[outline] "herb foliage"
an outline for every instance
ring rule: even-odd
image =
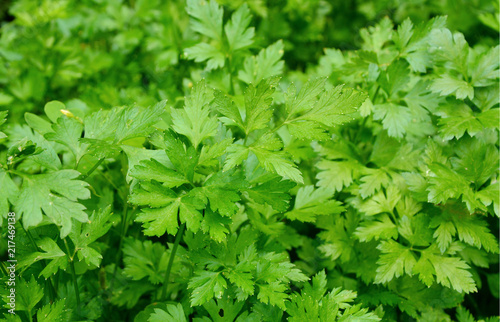
[[[77,321],[96,320],[173,321],[393,321],[414,319],[424,321],[459,321],[494,320],[497,313],[484,305],[498,300],[499,135],[499,40],[486,36],[498,28],[498,4],[481,3],[453,14],[449,3],[421,10],[388,2],[386,9],[398,8],[390,17],[377,16],[379,2],[362,0],[350,22],[336,33],[330,31],[338,4],[321,1],[283,1],[283,8],[263,1],[76,1],[45,0],[36,5],[27,1],[14,1],[8,11],[15,20],[2,24],[0,40],[0,232],[7,237],[9,210],[16,212],[17,315],[3,314],[5,321]],[[359,32],[357,49],[332,47]],[[484,38],[467,41],[473,30],[489,29]],[[1,290],[0,304],[7,308],[9,292]],[[469,22],[464,26],[456,24],[459,15]],[[2,283],[9,278],[2,262]],[[6,237],[0,248],[6,254]]]

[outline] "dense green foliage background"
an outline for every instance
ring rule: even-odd
[[[499,1],[358,0],[354,1],[298,0],[176,1],[156,0],[13,0],[0,2],[0,184],[1,260],[7,260],[8,211],[16,211],[17,315],[3,314],[6,321],[187,321],[335,321],[455,321],[498,320],[499,276],[498,242],[499,192]],[[1,288],[1,305],[7,309],[9,292]],[[6,262],[2,263],[2,284],[8,280]]]

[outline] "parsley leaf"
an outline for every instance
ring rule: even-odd
[[[162,185],[156,181],[142,181],[133,191],[128,201],[135,205],[144,206],[150,206],[150,208],[143,208],[142,211],[135,220],[143,223],[144,233],[149,236],[161,236],[167,232],[170,234],[175,235],[178,229],[179,224],[178,219],[179,214],[181,222],[188,222],[188,228],[196,232],[200,226],[201,214],[196,210],[200,208],[200,204],[196,200],[191,199],[186,196],[182,197],[177,195],[174,191]]]
[[[275,178],[270,180],[246,190],[246,193],[256,202],[263,204],[265,203],[273,207],[277,211],[281,212],[286,211],[289,205],[290,196],[288,193],[288,191],[297,185],[295,183],[287,180],[280,180],[279,178]]]
[[[243,69],[239,71],[238,76],[239,79],[248,84],[257,84],[263,80],[281,74],[284,67],[284,63],[281,59],[284,53],[284,45],[282,40],[280,40],[261,50],[257,56],[251,56],[246,58],[243,65]]]
[[[155,308],[153,314],[149,317],[148,321],[155,322],[165,321],[172,322],[187,322],[184,311],[182,305],[179,303],[176,305],[171,304],[167,305],[167,311],[159,308]]]
[[[188,288],[193,290],[191,297],[191,305],[198,305],[202,304],[215,297],[217,298],[221,298],[224,292],[227,287],[227,282],[222,276],[220,272],[202,271],[197,274],[197,277],[192,278],[188,285]]]
[[[55,241],[47,237],[46,237],[38,241],[38,247],[44,252],[36,252],[26,255],[23,259],[18,262],[18,267],[21,269],[26,270],[28,267],[41,260],[51,260],[39,274],[47,278],[53,275],[57,272],[59,268],[65,269],[68,263],[64,260],[66,255],[60,248]]]
[[[93,213],[87,224],[75,223],[75,224],[69,236],[73,242],[79,259],[82,260],[84,259],[89,265],[93,265],[99,267],[103,257],[97,250],[90,245],[108,232],[112,225],[109,221],[112,214],[109,206],[105,208]]]
[[[245,128],[247,134],[255,130],[261,129],[265,127],[271,119],[273,110],[271,108],[272,100],[272,96],[278,83],[278,78],[270,78],[258,83],[257,86],[250,85],[245,93],[245,109],[246,111]]]
[[[128,239],[125,243],[123,250],[125,267],[123,273],[134,280],[140,280],[146,277],[153,284],[157,284],[164,281],[163,275],[167,268],[168,257],[164,246],[158,243],[154,243],[149,240],[143,242],[136,240]]]
[[[294,208],[285,214],[285,216],[292,220],[298,220],[304,222],[314,222],[317,215],[323,215],[334,214],[342,212],[344,209],[339,201],[331,200],[333,193],[325,188],[320,188],[316,189],[312,186],[304,186],[299,189],[296,196]]]
[[[325,271],[321,271],[312,278],[312,284],[306,284],[300,294],[293,294],[290,301],[286,303],[287,311],[290,315],[289,321],[306,321],[319,320],[323,321],[334,320],[345,320],[380,321],[380,318],[366,309],[361,309],[360,306],[351,304],[357,296],[356,292],[335,288],[330,292],[327,293],[327,281]]]
[[[191,22],[191,28],[195,31],[215,40],[220,40],[222,32],[222,26],[223,10],[219,6],[216,1],[212,0],[208,2],[196,0],[188,0],[186,9],[188,14],[193,18]]]
[[[404,272],[409,275],[412,275],[414,266],[417,262],[413,253],[410,249],[392,240],[387,241],[382,241],[377,248],[383,253],[377,263],[379,266],[376,271],[375,283],[385,283],[391,281],[393,278],[402,276]]]
[[[241,172],[238,172],[234,171],[219,172],[204,182],[202,187],[193,189],[192,193],[206,204],[209,202],[212,211],[220,213],[223,216],[233,216],[238,209],[235,203],[240,200],[239,190],[244,188],[246,184],[241,175]]]
[[[225,25],[224,29],[227,36],[230,51],[233,52],[240,49],[245,48],[253,44],[254,31],[253,27],[248,27],[250,23],[251,19],[250,11],[247,5],[243,3],[233,14],[230,21]]]
[[[171,109],[173,126],[172,127],[177,133],[182,134],[189,138],[189,139],[195,148],[205,139],[216,134],[217,127],[217,123],[214,117],[209,116],[209,111],[208,104],[211,99],[211,95],[208,90],[204,81],[200,81],[193,88],[189,97],[185,99],[185,105],[183,109]]]
[[[19,194],[19,190],[17,186],[9,175],[6,171],[0,168],[0,211],[2,211],[3,216],[0,216],[0,224],[3,224],[3,219],[7,216],[9,209],[9,203],[15,204]]]
[[[6,118],[8,114],[8,111],[1,111],[0,114],[0,126],[6,122]],[[6,134],[0,131],[0,139],[6,138],[7,136]]]
[[[37,321],[43,322],[58,321],[70,319],[71,311],[70,309],[67,309],[66,302],[65,300],[59,300],[57,302],[43,306],[37,313]]]
[[[88,216],[84,211],[86,208],[76,201],[79,199],[86,199],[90,198],[90,191],[86,188],[90,185],[84,181],[76,180],[80,175],[77,171],[71,170],[62,170],[45,174],[34,175],[25,178],[16,205],[16,209],[22,216],[23,223],[26,228],[36,226],[41,223],[43,218],[42,211],[55,224],[61,227],[61,238],[66,237],[70,232],[72,228],[72,218],[82,222],[88,221]]]
[[[437,253],[435,248],[431,247],[429,249],[422,251],[420,259],[414,266],[413,272],[419,275],[420,280],[426,285],[430,286],[434,280],[434,276],[436,276],[436,281],[441,284],[447,287],[451,287],[457,291],[467,293],[476,292],[477,289],[471,273],[467,269],[471,268],[463,260],[457,257],[449,257],[438,254]]]

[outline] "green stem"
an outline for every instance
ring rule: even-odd
[[[307,114],[307,113],[303,115],[298,117],[292,118],[290,117],[294,114],[288,114],[286,118],[281,124],[277,125],[271,130],[266,133],[268,133],[272,134],[278,131],[281,127],[294,121],[300,120],[301,118]]]
[[[184,223],[180,226],[179,230],[176,235],[173,247],[171,251],[171,252],[167,269],[163,285],[162,291],[160,294],[159,299],[163,300],[166,298],[167,294],[169,279],[175,256],[176,252],[184,231],[185,229],[185,223]]]
[[[4,262],[0,263],[0,269],[5,276],[8,276],[9,275],[7,271],[4,263],[2,263]]]
[[[70,254],[69,246],[68,245],[67,240],[65,237],[64,242],[67,251],[67,255],[68,261],[70,265],[70,269],[72,277],[76,300],[77,302],[77,306],[80,306],[80,297],[78,283],[77,281],[75,268],[74,263],[74,259]]]
[[[115,261],[115,272],[118,265],[118,262],[120,258],[122,246],[123,244],[124,235],[125,235],[127,229],[126,225],[128,225],[128,221],[127,217],[128,213],[128,203],[125,203],[123,220],[120,229],[120,236],[119,245],[116,256]]]
[[[77,159],[77,157],[75,154],[75,166],[74,170],[77,170],[80,163],[83,157],[82,155],[81,157]]]
[[[102,175],[103,178],[106,179],[107,182],[111,184],[110,185],[118,191],[120,191],[120,188],[117,187],[115,183],[113,183],[109,176],[108,177],[107,173],[103,172]],[[125,202],[126,202],[126,200],[122,200]],[[118,196],[120,196],[121,197],[119,193]]]
[[[52,278],[48,278],[49,288],[49,295],[51,303],[53,303],[57,295],[57,293],[52,282]],[[39,251],[40,250],[38,246],[31,233],[31,232],[24,227],[25,226],[21,224],[21,226],[25,233],[28,237],[31,243],[35,250],[35,251]],[[44,261],[40,261],[39,264],[41,265],[42,269],[46,269],[47,263],[44,259]]]
[[[353,141],[354,143],[358,142],[361,134],[366,125],[366,124],[368,117],[364,117],[360,125],[359,126]]]
[[[122,253],[122,249],[124,237],[125,237],[128,230],[128,203],[126,203],[125,206],[124,211],[124,215],[122,220],[122,224],[120,228],[120,237],[119,244],[117,252],[115,259],[115,265],[113,270],[113,274],[110,283],[110,289],[113,285],[115,280],[120,259]],[[135,207],[132,211],[132,215],[134,213]]]
[[[97,163],[84,175],[82,175],[80,176],[80,180],[83,180],[90,176],[101,164],[105,159],[106,158],[100,158]]]
[[[22,172],[20,172],[16,170],[10,169],[12,170],[8,170],[8,172],[19,176],[22,177],[23,177],[23,179],[28,177],[28,175]]]
[[[35,249],[37,251],[39,251],[38,245],[36,243],[30,232],[23,226],[25,225],[21,225],[24,231],[28,237],[32,245]]]
[[[171,30],[175,45],[177,50],[182,51],[183,46],[182,43],[180,32],[175,20],[175,19],[170,18],[169,21],[171,27],[170,31]]]
[[[275,126],[272,130],[268,131],[268,133],[272,133],[270,134],[277,132],[282,127],[287,124],[291,122],[292,121],[300,119],[298,118],[297,118],[290,120],[288,116],[281,124]]]
[[[232,61],[231,57],[228,57],[227,62],[228,71],[229,75],[230,89],[229,94],[231,95],[235,95],[235,93],[233,81],[232,70],[231,66],[232,64],[231,59]]]
[[[380,88],[380,86],[377,86],[376,90],[375,91],[372,99],[371,99],[373,104],[376,104],[376,102],[375,102],[379,92]]]

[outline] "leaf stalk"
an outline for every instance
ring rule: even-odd
[[[72,276],[73,284],[75,292],[76,302],[77,300],[77,306],[80,306],[80,297],[78,283],[76,276],[76,273],[74,263],[74,256],[70,256],[70,252],[69,247],[67,241],[65,237],[64,242],[67,252],[67,256],[70,267],[70,272]]]
[[[170,275],[174,260],[177,249],[185,229],[185,223],[182,223],[176,235],[173,247],[170,256],[164,281],[161,293],[160,294],[159,299],[163,300],[166,298],[167,294],[168,286]]]

